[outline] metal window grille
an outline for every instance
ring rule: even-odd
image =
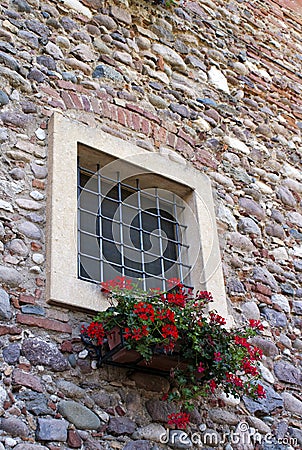
[[[98,166],[95,172],[78,164],[78,275],[81,279],[97,283],[111,279],[119,275],[135,279],[143,289],[154,288],[167,289],[166,280],[170,278],[178,278],[187,284],[191,267],[188,263],[188,251],[189,247],[186,243],[185,237],[187,226],[180,220],[184,216],[185,204],[174,193],[156,187],[145,189],[140,189],[140,181],[136,178],[135,183],[122,181],[119,173],[113,178],[105,176]]]

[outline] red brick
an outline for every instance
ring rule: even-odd
[[[71,341],[65,341],[61,344],[60,348],[62,352],[72,353],[73,352],[72,343]]]
[[[74,104],[76,109],[83,110],[84,108],[80,98],[76,93],[72,92],[70,92],[70,96]]]
[[[41,250],[42,249],[42,245],[36,242],[31,242],[31,249],[32,251],[37,252]]]
[[[178,136],[183,139],[187,142],[192,146],[194,147],[195,145],[195,141],[191,136],[186,133],[181,129],[178,132]]]
[[[23,294],[22,293],[19,297],[19,302],[25,304],[35,304],[35,297],[31,295]]]
[[[118,122],[118,110],[119,108],[117,106],[113,105],[111,105],[111,117],[113,121]]]
[[[182,153],[185,157],[192,158],[194,155],[194,150],[191,145],[190,146],[187,142],[180,138],[177,138],[176,149]]]
[[[83,95],[81,97],[82,102],[84,106],[84,110],[87,112],[91,112],[92,110],[92,108],[89,100],[87,96]]]
[[[125,108],[124,112],[126,120],[126,126],[130,128],[132,128],[132,116],[131,112],[126,109]]]
[[[74,91],[76,90],[76,86],[72,83],[68,81],[62,80],[57,80],[57,85],[61,88],[65,90],[70,90]]]
[[[196,159],[195,163],[196,167],[201,168],[201,164],[202,166],[204,165],[208,167],[210,167],[216,170],[218,166],[218,162],[217,161],[210,153],[203,149],[197,148],[196,151]]]
[[[49,95],[50,97],[57,98],[59,99],[60,97],[59,92],[58,92],[54,89],[48,86],[45,86],[38,88],[43,92]]]
[[[43,190],[45,189],[45,182],[38,179],[34,179],[32,182],[32,187]]]
[[[59,108],[63,110],[66,110],[65,104],[60,100],[53,99],[48,101],[48,105],[49,105],[55,108]]]
[[[140,116],[137,114],[133,113],[131,114],[132,120],[132,128],[136,131],[140,131]]]
[[[22,333],[22,329],[15,326],[0,325],[0,336],[7,335],[19,335]]]
[[[91,98],[91,100],[90,100],[92,108],[94,113],[99,114],[100,114],[101,111],[100,110],[99,103],[97,99],[95,98]]]
[[[130,104],[126,104],[126,108],[132,111],[136,112],[141,115],[147,118],[148,119],[153,121],[157,123],[160,123],[160,119],[149,111],[146,111],[136,105]]]
[[[74,109],[75,107],[75,106],[68,92],[64,91],[62,91],[61,94],[61,96],[65,104],[67,109]]]
[[[72,330],[71,326],[69,324],[60,322],[56,320],[52,319],[38,317],[36,316],[32,316],[28,314],[17,314],[17,322],[23,324],[30,326],[34,326],[39,328],[43,328],[49,330],[56,331],[64,333],[70,333],[71,335]]]
[[[163,144],[165,144],[166,143],[167,133],[166,129],[162,127],[156,126],[154,126],[153,132],[153,136],[156,143]]]
[[[175,134],[174,134],[170,132],[168,134],[167,140],[167,144],[172,147],[174,148],[176,144],[176,138]]]
[[[36,285],[39,287],[44,287],[45,285],[45,280],[40,278],[36,278]]]
[[[125,114],[122,108],[118,108],[117,112],[118,122],[119,123],[124,126],[126,126],[126,119]]]
[[[104,117],[111,119],[112,117],[111,109],[111,105],[105,100],[103,100],[102,103],[102,113]]]
[[[142,133],[146,134],[144,135],[149,135],[150,133],[151,128],[150,125],[149,121],[145,119],[142,119],[141,122],[141,129]]]

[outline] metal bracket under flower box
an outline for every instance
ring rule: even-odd
[[[129,350],[125,348],[125,340],[121,329],[117,327],[107,333],[103,346],[95,345],[89,337],[82,333],[82,341],[92,357],[97,360],[97,368],[101,367],[103,364],[115,366],[148,373],[166,376],[170,374],[171,370],[177,367],[181,368],[185,365],[179,358],[178,354],[169,355],[165,353],[159,348],[154,350],[153,356],[151,362],[146,362],[142,356],[135,350]]]

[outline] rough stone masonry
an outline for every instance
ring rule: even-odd
[[[302,99],[301,92],[302,56],[302,11],[298,1],[270,0],[247,2],[240,0],[199,0],[167,6],[140,0],[107,1],[97,0],[1,0],[0,11],[0,344],[0,449],[29,450],[83,449],[88,450],[148,450],[215,447],[230,450],[251,450],[256,447],[252,441],[222,441],[226,437],[241,430],[241,437],[259,433],[263,450],[290,450],[302,447],[301,353],[302,349],[302,180],[301,159]],[[160,437],[166,430],[166,416],[173,406],[161,400],[170,385],[165,378],[144,375],[115,368],[94,369],[79,337],[80,327],[88,315],[45,303],[45,255],[48,122],[54,111],[92,127],[96,127],[151,151],[186,159],[187,163],[206,173],[212,180],[229,307],[238,325],[246,318],[261,319],[265,326],[265,338],[255,338],[265,355],[260,368],[268,398],[256,402],[246,398],[239,402],[222,394],[219,399],[201,400],[196,405],[185,441],[177,430],[171,434],[169,443],[160,443]],[[192,440],[193,433],[215,437],[202,446]],[[240,427],[242,423],[249,425],[245,434]]]

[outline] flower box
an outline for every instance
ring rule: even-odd
[[[148,371],[149,368],[151,372],[157,371],[170,373],[171,369],[178,367],[183,369],[186,365],[184,361],[180,361],[180,357],[177,351],[170,354],[165,353],[162,346],[155,346],[152,359],[147,363],[138,352],[134,350],[129,350],[125,348],[122,330],[118,327],[116,327],[106,334],[107,342],[109,349],[109,353],[105,353],[101,363],[117,365],[131,365],[138,370]]]

